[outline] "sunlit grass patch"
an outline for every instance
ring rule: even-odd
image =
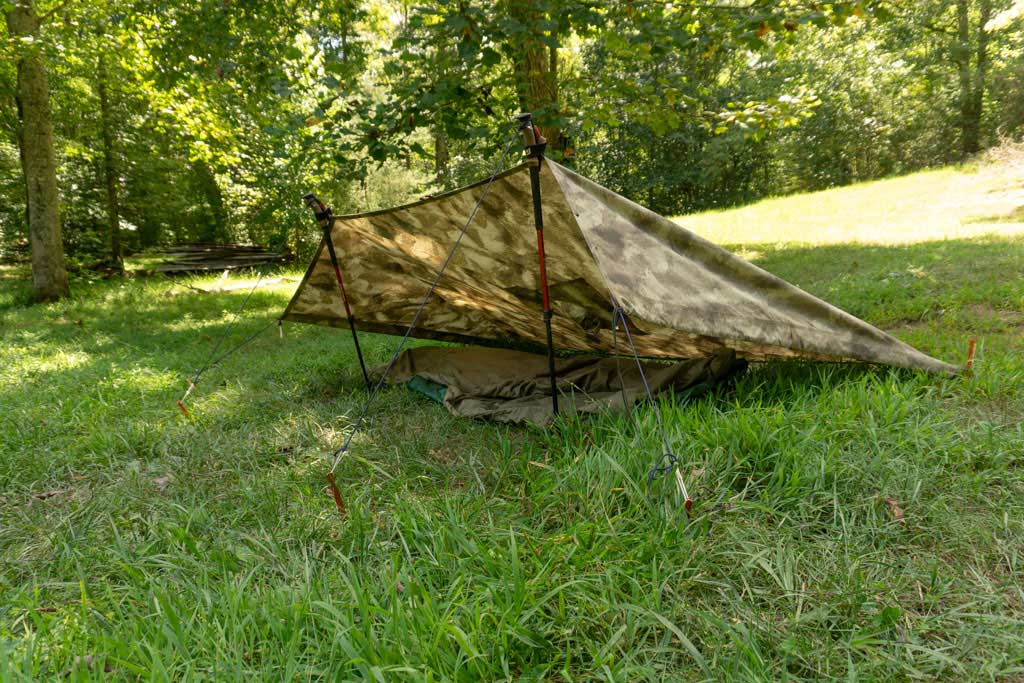
[[[716,211],[676,218],[683,226],[717,243],[730,244],[795,244],[816,245],[849,243],[894,245],[943,240],[959,240],[994,234],[1006,236],[1024,234],[1021,211],[1024,206],[1024,169],[1009,165],[966,169],[948,168],[796,196],[765,200],[740,209]]]

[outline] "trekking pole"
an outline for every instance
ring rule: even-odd
[[[547,277],[543,229],[543,222],[540,180],[540,170],[547,142],[533,122],[531,113],[525,112],[515,117],[524,136],[525,148],[529,157],[531,187],[538,254],[544,325],[545,323],[549,373],[553,410],[556,417],[559,412],[552,327],[551,323],[553,314],[550,303],[549,288]]]
[[[323,232],[323,236],[335,274],[355,348],[367,391],[371,391],[372,387],[360,347],[354,316],[351,310],[344,283],[342,272],[338,262],[331,234],[333,223],[333,214],[330,208],[324,205],[312,192],[303,196],[303,200],[308,208],[312,210]]]

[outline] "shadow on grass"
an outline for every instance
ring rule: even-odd
[[[968,220],[969,223],[994,223],[998,224],[1005,223],[1020,223],[1024,222],[1024,204],[1017,207],[1013,210],[1007,213],[974,217]]]
[[[30,305],[31,288],[30,284],[31,273],[27,264],[0,264],[0,314],[9,309],[20,308]]]
[[[224,352],[277,317],[290,297],[291,287],[256,290],[237,324],[233,321],[247,291],[213,294],[193,293],[162,278],[76,285],[74,298],[61,303],[3,310],[0,357],[8,367],[0,376],[12,442],[24,453],[60,442],[75,442],[101,457],[133,457],[168,449],[167,442],[200,426],[225,431],[254,431],[275,442],[274,425],[291,425],[286,431],[317,431],[303,439],[304,447],[336,448],[366,396],[349,337],[340,330],[288,324],[283,342],[272,328],[207,373],[193,397],[207,416],[197,423],[180,420],[174,405],[195,370],[205,364],[222,335]],[[1020,342],[1020,311],[1024,306],[1024,238],[993,237],[900,246],[836,245],[817,247],[774,245],[747,246],[746,251],[753,262],[944,360],[961,363],[968,336],[985,332],[987,353],[1008,355]],[[498,427],[448,418],[441,407],[419,402],[395,387],[380,398],[373,412],[383,416],[371,424],[370,439],[399,453],[410,448],[421,456],[443,451],[451,459],[450,436],[493,443],[502,433]],[[779,404],[872,374],[900,378],[914,375],[858,366],[820,366],[786,363],[755,369],[738,383],[731,398]],[[365,334],[364,349],[369,367],[387,361],[397,339]],[[19,285],[19,278],[0,274],[0,303]]]
[[[65,473],[117,463],[155,462],[170,456],[198,462],[197,471],[214,471],[223,466],[208,459],[228,461],[241,472],[279,467],[288,458],[319,459],[340,446],[367,396],[348,332],[315,326],[285,324],[283,341],[272,327],[204,374],[188,402],[190,416],[182,416],[175,404],[195,371],[206,364],[222,336],[221,354],[275,320],[291,296],[291,287],[256,290],[236,325],[234,317],[248,291],[212,294],[193,293],[162,280],[138,280],[77,287],[72,300],[6,311],[0,333],[0,440],[4,445],[0,473],[16,491],[52,479],[53,488]],[[384,389],[355,447],[426,481],[466,481],[469,474],[447,466],[497,451],[507,427],[455,419],[439,407],[398,387]],[[361,334],[364,355],[370,367],[388,360],[397,338]],[[310,474],[309,486],[323,485],[321,467]]]
[[[958,357],[963,335],[984,331],[1007,335],[1019,332],[1013,324],[1014,312],[1024,311],[1024,236],[991,236],[976,239],[935,241],[901,246],[862,245],[793,246],[789,245],[745,245],[746,256],[759,266],[854,315],[904,338],[907,323],[929,323],[926,335],[908,335],[906,340],[932,355],[948,353],[950,339],[956,339]]]

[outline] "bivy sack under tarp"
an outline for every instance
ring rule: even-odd
[[[554,418],[550,396],[546,355],[492,347],[441,347],[428,346],[408,349],[401,354],[387,378],[392,384],[402,384],[442,404],[454,415],[510,423],[546,424]],[[574,414],[591,414],[607,409],[623,410],[643,400],[648,389],[658,395],[671,395],[677,402],[692,399],[724,387],[748,366],[730,350],[723,350],[711,356],[672,362],[641,361],[639,365],[628,359],[576,355],[555,359],[556,386],[561,398],[561,410]],[[370,374],[379,378],[386,368],[382,365]]]
[[[535,351],[546,348],[529,166],[539,162],[553,346],[560,352],[600,355],[623,354],[622,329],[613,335],[613,304],[620,306],[634,347],[640,357],[669,360],[707,358],[728,350],[744,360],[797,359],[831,362],[864,362],[943,373],[959,372],[957,367],[928,356],[867,323],[811,295],[660,216],[548,159],[532,159],[496,176],[410,335],[414,337]],[[488,185],[483,182],[393,209],[330,218],[329,234],[344,274],[350,311],[360,331],[404,335],[461,229]],[[350,324],[325,238],[283,315],[283,320],[337,326]]]

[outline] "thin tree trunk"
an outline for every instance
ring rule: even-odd
[[[35,301],[55,300],[69,295],[68,275],[65,267],[59,210],[59,199],[47,73],[34,45],[20,47],[24,51],[17,59],[17,101],[21,118],[18,136],[23,173],[26,181],[28,222],[32,260],[32,296]],[[18,0],[5,16],[8,30],[13,38],[38,38],[40,22],[32,0]]]
[[[98,58],[97,71],[97,92],[100,106],[101,132],[103,151],[103,166],[107,197],[108,230],[111,266],[123,272],[123,263],[119,223],[118,177],[116,170],[114,147],[114,140],[112,132],[110,104],[107,87],[108,78],[105,55],[101,50]]]
[[[991,18],[992,9],[991,0],[980,0],[974,82],[972,97],[972,114],[974,118],[974,140],[975,148],[972,153],[979,151],[981,147],[981,126],[984,113],[984,101],[987,84],[989,34],[986,27]]]
[[[444,125],[442,113],[435,116],[434,125],[434,161],[435,181],[443,188],[447,189],[451,178],[450,169],[450,156],[449,139]],[[439,47],[435,56],[437,64],[445,64],[448,62],[444,58],[445,47]],[[440,74],[441,78],[448,78],[448,68],[443,68]]]
[[[198,237],[203,241],[214,243],[227,239],[241,237],[236,235],[231,235],[227,212],[221,190],[212,169],[204,162],[200,160],[195,160],[192,165],[201,191],[205,196],[209,210],[212,223],[206,226],[204,232]]]
[[[434,160],[435,180],[443,187],[447,188],[450,175],[450,154],[447,134],[439,128],[435,131],[434,140]]]
[[[971,68],[971,53],[969,0],[956,0],[957,28],[957,41],[954,58],[957,65],[960,88],[959,98],[961,139],[961,158],[964,159],[980,150],[980,130],[979,113],[975,108],[976,100],[975,85]]]
[[[27,167],[27,162],[25,148],[21,141],[20,127],[17,132],[20,168],[23,172],[23,181],[26,199],[24,215],[25,217],[25,226],[31,226],[31,212],[29,203],[27,200],[29,190],[28,189],[29,184],[27,175],[24,171]],[[22,121],[24,117],[21,100],[17,95],[15,99],[16,105],[17,121]]]

